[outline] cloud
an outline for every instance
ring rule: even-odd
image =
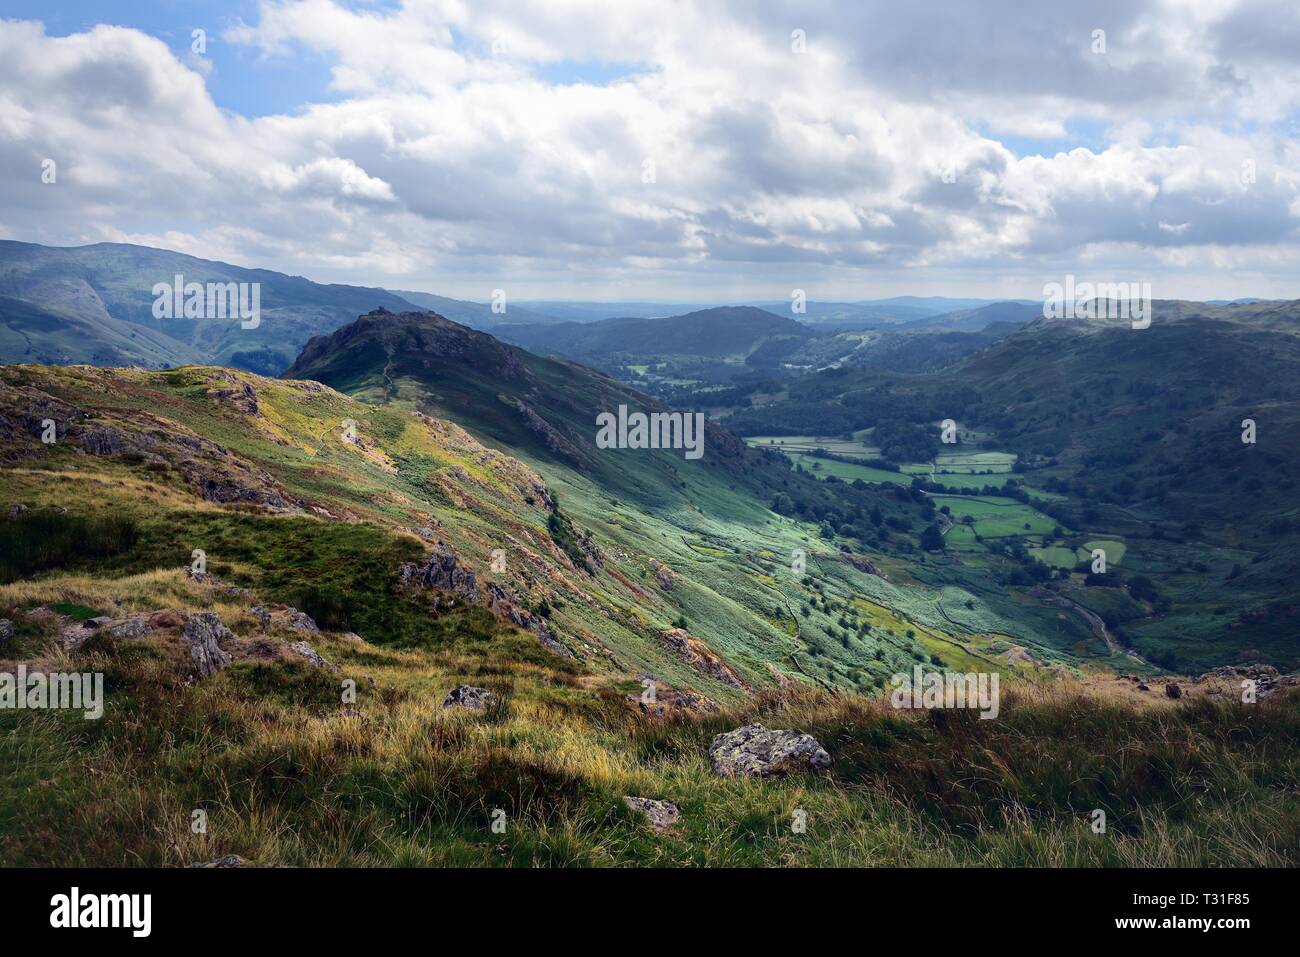
[[[678,299],[684,289],[798,285],[826,298],[875,283],[997,285],[1013,270],[1033,289],[1083,256],[1170,278],[1237,248],[1255,250],[1274,287],[1292,282],[1300,243],[1296,116],[1300,109],[1300,77],[1287,39],[1300,31],[1294,4],[1142,0],[1034,10],[995,0],[950,4],[921,0],[888,12],[859,4],[605,2],[556,0],[547,4],[446,0],[354,9],[331,0],[264,0],[252,21],[238,21],[221,35],[258,61],[312,54],[332,63],[330,95],[287,114],[247,118],[217,107],[207,86],[215,71],[139,30],[104,26],[56,38],[34,22],[0,21],[0,219],[16,237],[55,243],[97,238],[156,237],[186,251],[336,280],[372,283],[392,275],[411,286],[482,299],[499,286],[517,296],[576,295],[617,284],[631,295]],[[1077,122],[1096,127],[1101,143],[1034,153],[1033,141],[1067,141]],[[599,83],[581,79],[591,64],[621,65]],[[58,160],[58,184],[41,183],[42,159]],[[805,52],[794,50],[793,30],[804,30]],[[1096,52],[1095,30],[1105,30],[1105,52]]]

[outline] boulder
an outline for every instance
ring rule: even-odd
[[[444,699],[442,703],[442,708],[459,707],[477,710],[484,710],[496,701],[496,696],[486,689],[467,685],[460,685],[451,691]]]
[[[1165,686],[1165,692],[1167,696],[1172,699],[1178,699],[1182,697],[1182,689],[1177,683],[1170,681]]]
[[[285,612],[288,619],[288,624],[291,629],[304,632],[315,633],[319,632],[319,628],[314,620],[307,614],[292,607],[287,607]]]
[[[770,730],[759,724],[751,724],[730,732],[716,735],[709,749],[714,772],[724,777],[743,776],[767,777],[830,767],[831,757],[811,735],[789,730]]]
[[[306,641],[291,642],[289,647],[295,652],[307,660],[312,666],[320,668],[331,668],[330,664]]]
[[[209,677],[229,665],[232,659],[230,654],[220,648],[220,642],[232,639],[235,635],[225,627],[215,612],[187,615],[182,628],[182,636],[189,642],[191,651],[199,676],[203,678]]]
[[[633,811],[642,814],[647,818],[652,829],[658,832],[662,832],[672,829],[679,819],[680,815],[679,809],[670,802],[633,796],[625,796],[624,801]]]
[[[13,622],[7,619],[0,619],[0,642],[4,642],[12,639],[16,633],[16,628]]]

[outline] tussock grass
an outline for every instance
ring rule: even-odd
[[[0,521],[0,582],[9,582],[48,568],[64,566],[74,561],[99,558],[129,551],[135,543],[138,533],[135,523],[128,518],[117,515],[78,515],[49,510],[29,511]]]
[[[137,648],[86,651],[67,665],[108,669],[111,689],[106,717],[96,723],[63,713],[0,713],[0,760],[17,771],[0,782],[0,862],[7,864],[178,865],[234,852],[262,864],[325,866],[897,866],[1138,866],[1281,865],[1300,861],[1300,716],[1294,696],[1247,707],[1202,698],[1169,707],[1141,709],[1080,682],[1005,690],[999,720],[983,721],[968,712],[895,712],[886,701],[789,687],[713,714],[647,718],[628,708],[612,685],[577,681],[568,662],[516,660],[504,653],[523,637],[500,628],[482,642],[387,648],[323,633],[315,643],[341,670],[326,673],[292,662],[241,662],[194,686],[163,680],[169,662]],[[707,748],[714,734],[751,721],[812,732],[834,756],[830,773],[776,781],[721,780],[708,767]],[[109,589],[141,609],[195,595],[180,573],[151,573],[106,583],[75,578],[0,588],[0,603],[68,598],[94,603]],[[622,804],[625,793],[671,800],[683,810],[677,830],[657,836]],[[488,714],[440,708],[442,696],[463,680],[487,685],[502,702]],[[343,709],[338,690],[345,677],[358,682],[357,708]],[[1108,832],[1095,835],[1088,826],[1093,808],[1107,810]],[[207,832],[195,835],[189,826],[196,808],[207,812]],[[806,812],[807,833],[791,830],[796,811]],[[497,810],[506,812],[504,834],[490,829]]]

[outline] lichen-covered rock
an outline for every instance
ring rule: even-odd
[[[0,642],[4,642],[12,639],[16,633],[16,628],[13,622],[7,619],[0,619]]]
[[[203,678],[209,677],[229,665],[232,657],[219,646],[221,642],[233,639],[233,633],[225,627],[215,612],[187,615],[182,628],[182,636],[189,642],[191,653],[199,676]]]
[[[831,763],[831,757],[812,736],[792,730],[768,729],[760,724],[752,724],[715,736],[709,750],[713,771],[722,776],[782,776],[788,773],[827,768]]]
[[[289,647],[295,652],[304,658],[312,665],[319,668],[329,668],[333,667],[306,641],[291,642]]]
[[[633,796],[624,796],[624,802],[634,811],[643,814],[648,820],[652,829],[658,832],[670,830],[679,820],[680,812],[678,808],[670,802]]]
[[[467,685],[456,686],[442,701],[442,708],[459,707],[477,710],[484,710],[496,701],[496,696],[486,689]]]
[[[289,627],[294,630],[315,633],[319,633],[319,628],[314,620],[307,614],[291,607],[287,607],[285,611]]]
[[[237,868],[241,868],[250,866],[249,862],[237,855],[232,854],[220,857],[212,861],[192,863],[186,866],[193,868],[211,868],[216,869]]]

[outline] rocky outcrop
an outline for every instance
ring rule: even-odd
[[[889,577],[875,566],[872,562],[867,559],[849,552],[841,552],[841,556],[853,566],[857,570],[880,578],[887,582],[890,581]]]
[[[301,502],[284,492],[264,470],[187,460],[176,465],[180,472],[193,484],[204,499],[220,504],[255,504],[286,511],[301,510]]]
[[[577,447],[563,434],[528,406],[522,400],[516,399],[514,403],[527,428],[542,439],[548,450],[576,465],[581,464],[581,455]],[[507,401],[503,395],[502,399]]]
[[[289,647],[314,667],[333,670],[333,666],[322,657],[310,644],[305,641],[291,642]]]
[[[220,647],[221,643],[235,638],[233,633],[223,625],[219,616],[215,613],[188,614],[182,627],[182,636],[190,645],[190,649],[198,675],[202,678],[209,677],[229,665],[232,659],[230,655]]]
[[[276,626],[303,633],[317,634],[320,630],[316,622],[307,614],[287,605],[266,606],[262,605],[254,605],[249,610],[261,623],[263,628],[270,629]]]
[[[673,829],[680,817],[680,810],[670,802],[633,796],[625,796],[623,800],[631,810],[643,815],[647,818],[652,829],[657,832],[664,832]]]
[[[464,684],[458,686],[446,695],[442,703],[442,708],[451,708],[456,707],[475,710],[485,710],[496,701],[496,696],[486,689]]]
[[[730,732],[717,735],[708,749],[714,772],[725,777],[747,776],[770,777],[827,768],[831,765],[831,757],[812,736],[791,730],[770,730],[759,724],[751,724]]]
[[[482,599],[475,573],[462,565],[453,551],[439,541],[423,564],[410,563],[404,564],[399,572],[402,586],[413,586],[438,589],[456,596],[469,603],[479,603]]]
[[[562,657],[572,657],[571,653],[556,639],[546,620],[517,604],[501,586],[493,581],[486,584],[486,605],[497,617],[525,630],[532,632],[548,649]]]
[[[664,591],[672,591],[675,587],[675,574],[667,566],[662,563],[657,561],[653,561],[652,567],[659,588]]]
[[[665,632],[662,637],[666,645],[685,661],[700,672],[740,690],[748,690],[747,686],[737,673],[706,645],[682,629],[675,628]]]
[[[307,614],[290,606],[285,608],[285,613],[290,628],[296,631],[312,633],[319,633],[319,628],[314,620]]]
[[[105,421],[33,389],[11,390],[19,408],[15,411],[24,431],[39,441],[18,453],[22,455],[43,454],[44,446],[40,443],[46,418],[55,422],[58,443],[68,443],[95,457],[132,456],[139,462],[172,466],[207,500],[220,503],[254,503],[278,510],[296,510],[302,506],[266,472],[241,460],[226,448],[169,420],[164,420],[144,410],[115,410],[113,422]],[[233,402],[247,406],[246,385],[239,383],[231,392]]]
[[[533,633],[549,650],[563,657],[573,657],[570,651],[557,640],[545,619],[523,607],[497,582],[487,582],[481,589],[474,571],[464,566],[452,550],[443,543],[438,542],[424,563],[406,563],[400,569],[400,582],[404,588],[434,589],[473,604],[481,604],[488,608],[498,619]]]
[[[233,374],[217,377],[231,384],[229,388],[210,387],[206,393],[220,404],[228,406],[245,415],[257,415],[260,411],[257,397],[255,392],[247,382],[239,382]]]
[[[1232,687],[1234,695],[1244,680],[1253,681],[1256,699],[1261,700],[1275,693],[1283,688],[1300,686],[1300,676],[1293,674],[1281,674],[1275,667],[1268,665],[1236,665],[1216,668],[1194,679],[1193,684],[1226,684]],[[1206,693],[1213,694],[1219,693],[1218,688],[1212,688]]]

